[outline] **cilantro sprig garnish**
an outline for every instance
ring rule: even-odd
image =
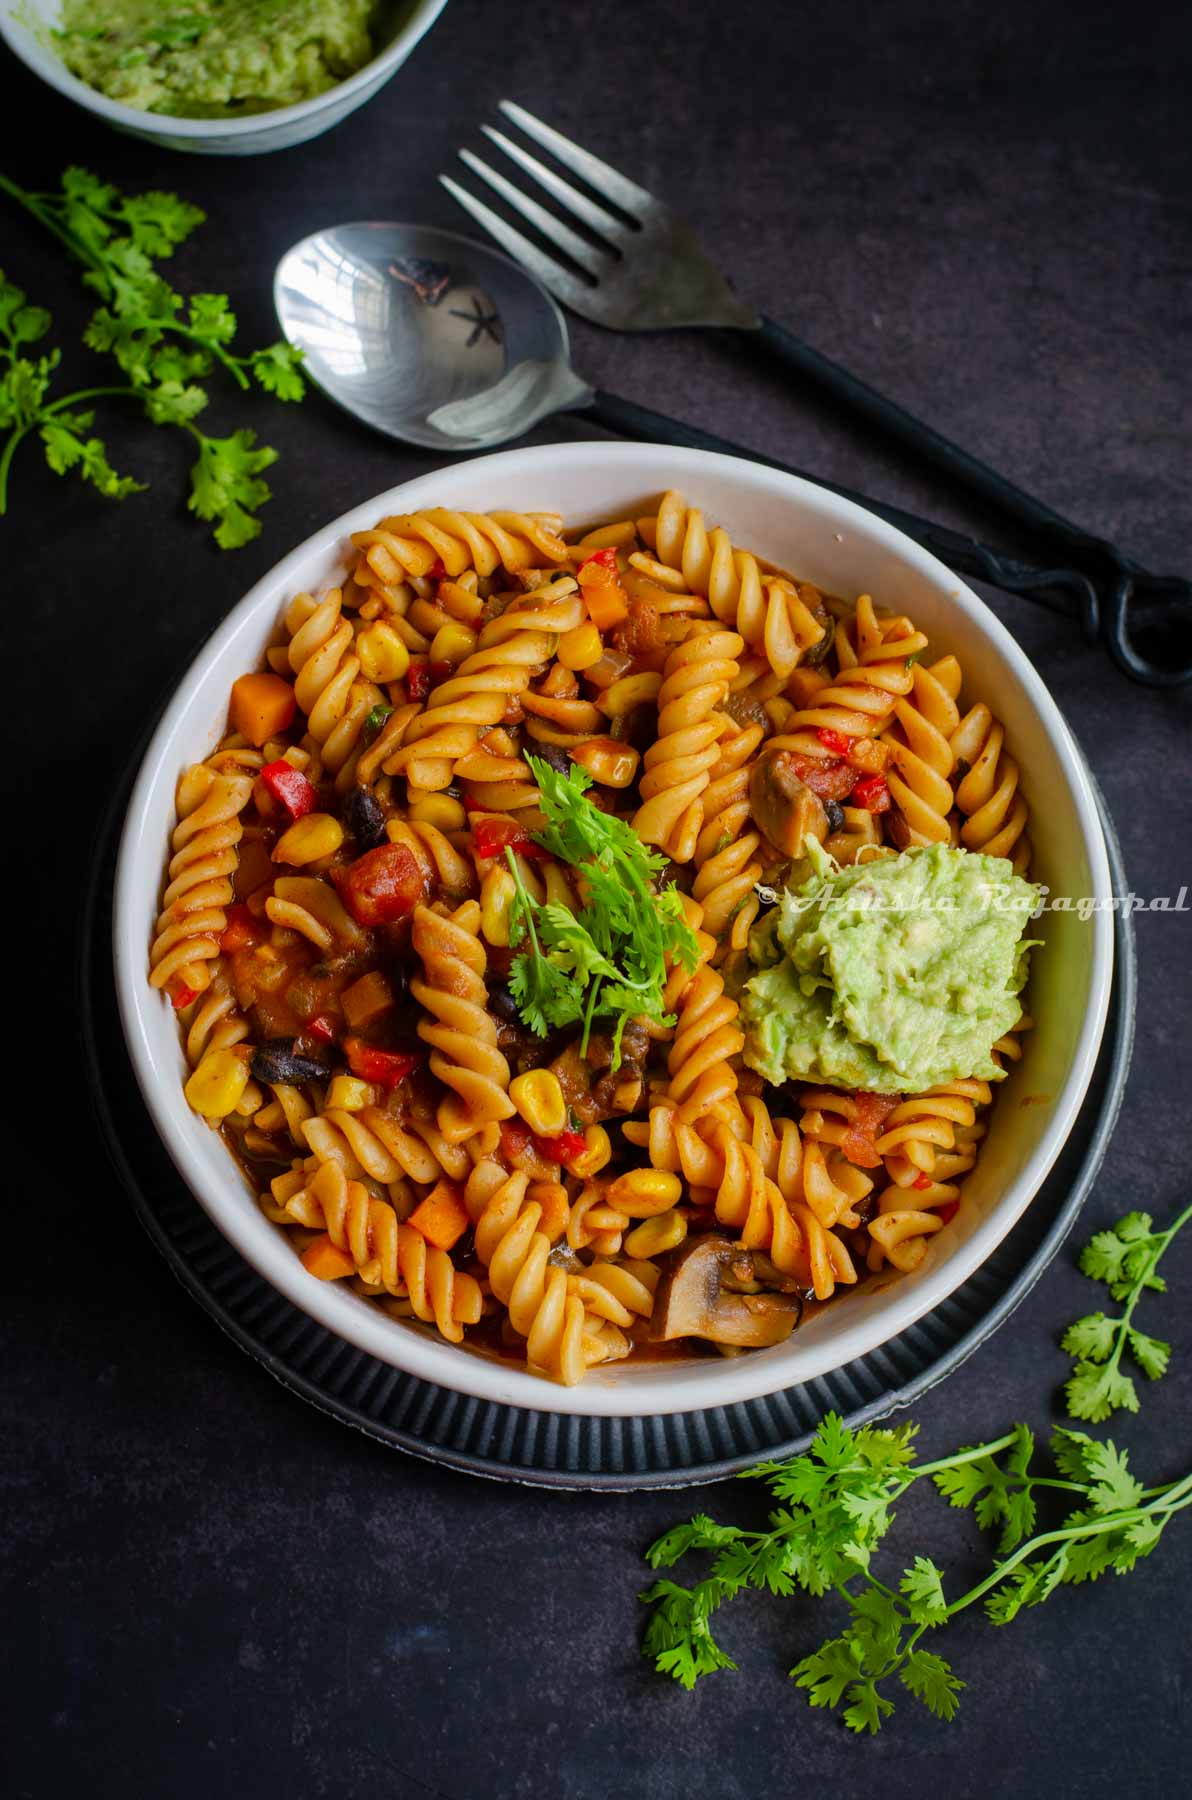
[[[1164,1292],[1167,1284],[1157,1273],[1157,1265],[1179,1231],[1192,1217],[1191,1205],[1164,1231],[1154,1231],[1150,1214],[1132,1211],[1110,1229],[1097,1233],[1081,1253],[1078,1266],[1085,1275],[1106,1285],[1113,1300],[1125,1304],[1122,1313],[1110,1317],[1100,1309],[1072,1323],[1061,1340],[1061,1348],[1077,1361],[1064,1390],[1071,1416],[1092,1422],[1104,1421],[1119,1409],[1138,1412],[1140,1399],[1133,1379],[1122,1371],[1121,1363],[1127,1352],[1146,1377],[1154,1381],[1165,1375],[1170,1359],[1170,1344],[1139,1329],[1133,1322],[1136,1306],[1147,1291]]]
[[[203,212],[167,192],[126,195],[83,169],[70,168],[57,194],[34,193],[0,174],[0,190],[21,205],[84,266],[83,282],[101,300],[83,335],[89,349],[113,356],[128,385],[90,387],[50,400],[49,387],[61,353],[25,354],[50,331],[50,313],[28,305],[22,290],[0,278],[0,430],[9,433],[0,452],[0,514],[6,510],[8,474],[18,445],[33,433],[41,439],[48,466],[60,475],[74,470],[107,498],[122,499],[142,486],[112,469],[103,440],[92,433],[96,400],[132,400],[152,423],[179,427],[193,440],[197,455],[191,471],[190,511],[213,524],[221,548],[240,547],[260,533],[257,511],[271,496],[262,474],[278,454],[243,427],[221,438],[206,434],[193,422],[208,402],[202,382],[220,367],[244,390],[255,384],[281,400],[300,400],[305,390],[298,352],[280,342],[241,355],[233,348],[238,323],[225,295],[201,292],[187,298],[170,286],[156,268],[205,220]]]
[[[541,759],[526,757],[539,790],[546,826],[534,837],[548,852],[580,871],[585,891],[584,909],[578,916],[556,903],[539,904],[528,891],[511,850],[506,855],[516,883],[511,915],[511,943],[526,945],[512,966],[509,985],[524,1021],[538,1036],[571,1024],[582,1024],[581,1053],[586,1051],[595,1019],[613,1022],[613,1070],[619,1066],[622,1034],[627,1020],[641,1015],[661,1024],[674,1023],[662,1006],[669,964],[680,964],[691,973],[700,958],[696,936],[684,920],[679,895],[673,888],[657,891],[656,882],[666,866],[666,858],[646,847],[628,823],[605,813],[584,796],[593,778],[577,764],[563,776]]]
[[[748,1587],[783,1595],[833,1596],[846,1610],[845,1628],[800,1660],[789,1673],[813,1706],[836,1709],[854,1732],[876,1733],[893,1711],[899,1685],[943,1721],[954,1717],[964,1683],[928,1643],[959,1614],[978,1604],[998,1627],[1047,1600],[1059,1587],[1128,1572],[1157,1546],[1169,1521],[1192,1503],[1192,1473],[1163,1487],[1145,1489],[1130,1470],[1126,1453],[1077,1431],[1057,1430],[1050,1441],[1055,1474],[1034,1472],[1034,1438],[1022,1423],[1003,1437],[931,1463],[913,1464],[913,1427],[849,1430],[837,1415],[827,1416],[807,1454],[748,1472],[766,1481],[778,1504],[765,1531],[745,1531],[699,1515],[660,1538],[646,1554],[653,1568],[669,1566],[695,1551],[712,1554],[711,1572],[690,1587],[662,1579],[641,1596],[652,1609],[642,1648],[658,1669],[689,1689],[710,1672],[737,1667],[711,1634],[712,1613]],[[904,1494],[926,1476],[954,1507],[972,1508],[979,1526],[1000,1531],[993,1567],[980,1581],[952,1600],[947,1597],[944,1570],[923,1553],[881,1575],[873,1567]],[[1063,1509],[1053,1527],[1036,1531],[1037,1510],[1058,1500]]]

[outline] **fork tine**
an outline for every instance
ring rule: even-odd
[[[591,185],[594,190],[633,217],[638,217],[655,204],[654,197],[604,162],[511,101],[500,100],[498,109],[522,128],[524,132],[554,154],[558,160]]]
[[[566,209],[594,232],[612,244],[618,245],[633,234],[630,228],[608,211],[582,194],[501,132],[487,125],[482,125],[483,133],[534,179]]]
[[[476,198],[449,176],[440,173],[439,182],[453,197],[506,251],[512,258],[526,268],[562,304],[572,306],[588,292],[583,283],[546,255],[484,203]]]
[[[518,212],[574,262],[597,278],[608,267],[609,257],[594,247],[478,157],[468,150],[461,150],[458,155],[468,167],[498,193],[512,209]]]

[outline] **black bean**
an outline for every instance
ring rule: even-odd
[[[374,794],[367,787],[357,786],[352,789],[346,805],[346,822],[362,851],[374,849],[386,841],[385,814]]]
[[[837,800],[828,799],[823,802],[829,833],[835,833],[844,829],[845,821],[843,809]]]
[[[495,984],[488,989],[488,1010],[497,1017],[507,1021],[519,1021],[520,1014],[517,1002],[509,988],[503,985]]]
[[[556,772],[564,776],[568,775],[571,765],[571,760],[566,751],[560,747],[548,744],[536,744],[533,753],[544,761]]]
[[[680,865],[668,858],[663,868],[655,878],[657,891],[661,892],[675,885],[679,873]]]
[[[251,1072],[255,1079],[270,1085],[300,1085],[307,1081],[324,1080],[329,1072],[324,1064],[312,1058],[295,1054],[294,1047],[296,1040],[291,1038],[274,1038],[262,1043],[254,1053],[251,1064]]]

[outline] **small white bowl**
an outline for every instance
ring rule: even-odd
[[[0,0],[0,34],[17,57],[58,92],[117,129],[172,150],[211,155],[251,155],[283,149],[319,136],[371,98],[398,70],[441,13],[448,0],[414,0],[412,7],[395,7],[395,21],[378,53],[359,71],[317,97],[275,110],[230,119],[189,119],[139,110],[107,98],[70,73],[58,53],[52,35],[62,18],[60,0]]]
[[[657,1415],[750,1399],[809,1380],[876,1348],[939,1304],[985,1260],[1030,1203],[1072,1128],[1096,1061],[1110,994],[1113,947],[1109,868],[1098,814],[1079,752],[1043,684],[1013,639],[982,602],[943,565],[883,521],[812,484],[742,460],[681,449],[587,442],[530,447],[453,465],[370,499],[318,532],[279,563],[236,607],[193,662],[151,741],[130,801],[116,875],[114,947],[117,990],[133,1069],[152,1117],[183,1179],[237,1250],[295,1305],[350,1342],[387,1363],[453,1390],[529,1408],[600,1415]],[[956,652],[965,668],[966,693],[985,699],[1003,720],[1032,811],[1035,877],[1059,893],[1102,902],[1091,916],[1052,911],[1040,923],[1029,999],[1036,1026],[1025,1038],[1023,1059],[998,1094],[987,1136],[956,1220],[931,1240],[925,1260],[911,1276],[869,1280],[823,1308],[783,1346],[738,1357],[609,1366],[568,1390],[394,1320],[345,1288],[309,1277],[282,1230],[266,1221],[221,1139],[189,1108],[181,1091],[187,1072],[173,1013],[145,977],[180,769],[210,753],[224,731],[232,679],[258,666],[293,593],[326,588],[343,571],[348,535],[388,514],[426,507],[560,511],[571,526],[642,514],[648,502],[673,486],[743,544],[839,596],[871,591],[880,603],[907,613],[930,636],[933,654]]]

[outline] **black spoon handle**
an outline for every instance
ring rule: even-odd
[[[973,575],[1007,591],[1028,597],[1063,615],[1079,618],[1088,643],[1097,642],[1099,626],[1097,592],[1082,572],[1069,568],[1042,568],[1013,559],[954,530],[924,520],[903,509],[881,502],[790,465],[598,389],[584,415],[615,434],[657,443],[704,450],[752,460],[815,483],[867,509],[906,534],[960,573]]]

